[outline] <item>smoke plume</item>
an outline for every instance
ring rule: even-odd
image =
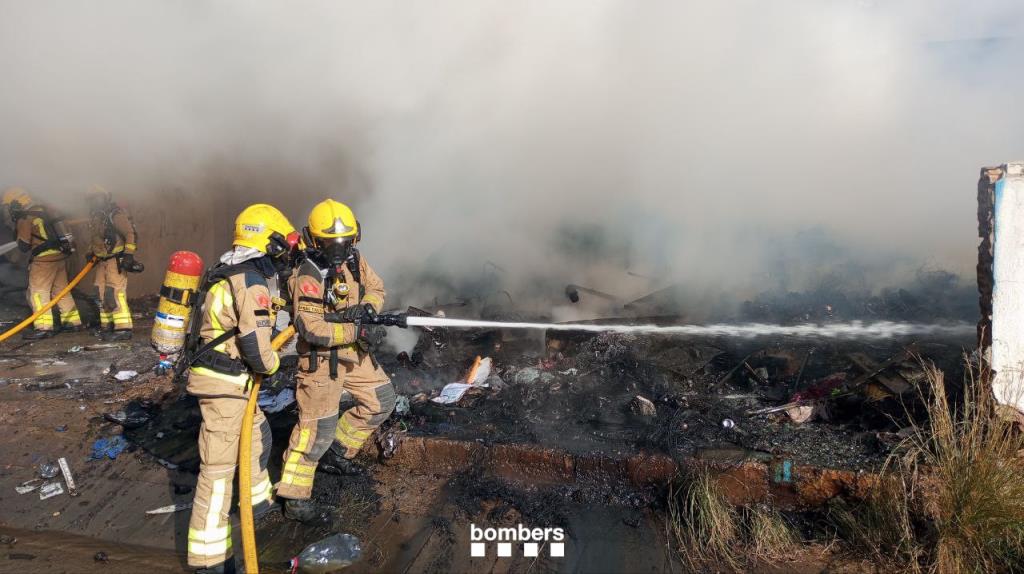
[[[50,198],[68,198],[99,181],[119,195],[158,205],[170,189],[218,211],[226,234],[237,208],[252,201],[273,201],[299,225],[314,202],[329,196],[353,204],[364,228],[362,251],[407,303],[426,303],[449,287],[559,296],[566,283],[577,282],[629,299],[674,281],[723,293],[747,294],[765,288],[799,289],[833,267],[865,269],[875,282],[894,282],[920,266],[971,273],[976,247],[974,193],[978,167],[1024,157],[1024,121],[1016,108],[1024,83],[1020,72],[1024,7],[1012,0],[955,0],[617,1],[269,2],[5,1],[0,22],[0,185],[19,184]]]

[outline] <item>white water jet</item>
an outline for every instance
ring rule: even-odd
[[[723,336],[745,338],[767,336],[809,337],[843,339],[881,339],[921,335],[960,336],[974,332],[976,325],[966,322],[940,323],[921,323],[882,321],[870,322],[855,321],[844,323],[786,325],[757,323],[660,326],[648,324],[644,325],[612,325],[486,321],[436,317],[420,317],[410,316],[407,320],[408,326],[470,328],[492,328],[624,333],[680,335],[687,336]]]

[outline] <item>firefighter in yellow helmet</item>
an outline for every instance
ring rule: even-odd
[[[276,278],[288,272],[291,258],[299,242],[299,235],[285,216],[271,205],[255,204],[242,211],[235,221],[233,248],[221,257],[219,265],[207,272],[207,279],[200,289],[206,290],[204,302],[192,321],[201,321],[198,340],[184,352],[190,368],[187,391],[198,398],[203,421],[199,438],[200,469],[188,532],[188,564],[204,573],[234,572],[229,510],[239,447],[240,428],[254,372],[271,376],[279,369],[280,359],[271,346],[275,314]],[[257,515],[271,507],[271,484],[267,470],[271,441],[270,427],[261,411],[257,411],[252,429],[252,501]]]
[[[126,340],[132,337],[132,317],[127,301],[128,272],[141,272],[144,267],[134,259],[137,246],[137,233],[130,214],[126,209],[114,202],[111,193],[97,185],[90,189],[87,195],[87,201],[90,213],[91,247],[92,253],[99,261],[96,266],[95,283],[100,312],[100,328],[98,335],[102,338],[110,340]]]
[[[338,474],[358,474],[363,469],[352,460],[372,433],[392,412],[396,399],[394,387],[373,358],[372,349],[380,340],[382,327],[368,329],[357,324],[360,319],[371,318],[382,309],[385,294],[383,282],[354,247],[360,236],[359,225],[352,211],[344,204],[328,199],[313,208],[302,236],[307,247],[304,258],[297,266],[290,283],[294,312],[294,323],[300,336],[297,347],[300,358],[296,395],[299,408],[299,420],[291,435],[283,460],[282,476],[277,488],[277,495],[284,499],[284,516],[302,522],[316,516],[316,507],[310,502],[315,472],[320,462],[320,470]],[[346,389],[358,403],[339,417],[340,397]]]
[[[9,188],[4,193],[1,201],[15,228],[15,234],[20,251],[29,253],[29,286],[27,296],[30,305],[34,312],[45,305],[68,284],[66,261],[74,250],[71,235],[67,233],[60,218],[48,207],[35,202],[23,188]],[[55,326],[53,312],[43,313],[33,321],[33,331],[23,334],[24,339],[40,339],[53,336],[57,330],[77,331],[82,328],[81,319],[72,296],[68,294],[61,298],[58,304],[60,324]]]

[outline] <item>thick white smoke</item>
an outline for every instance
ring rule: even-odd
[[[95,182],[149,200],[162,189],[192,189],[229,214],[244,202],[269,199],[301,222],[312,203],[327,195],[352,202],[365,228],[363,252],[415,302],[437,288],[422,277],[425,270],[445,282],[483,281],[491,269],[516,293],[543,279],[552,285],[579,282],[619,294],[637,295],[655,285],[626,271],[741,292],[782,283],[794,288],[830,254],[893,274],[923,265],[971,273],[975,248],[974,189],[978,167],[1024,156],[1024,117],[1018,111],[1024,6],[1013,0],[886,0],[484,2],[151,2],[134,0],[62,2],[0,2],[0,184],[20,184],[47,195],[71,194]]]

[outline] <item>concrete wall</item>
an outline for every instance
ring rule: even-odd
[[[979,230],[982,240],[979,250],[978,278],[982,318],[979,324],[980,343],[987,351],[990,366],[994,372],[993,391],[998,403],[1013,406],[1024,413],[1024,161],[982,170],[979,186]]]

